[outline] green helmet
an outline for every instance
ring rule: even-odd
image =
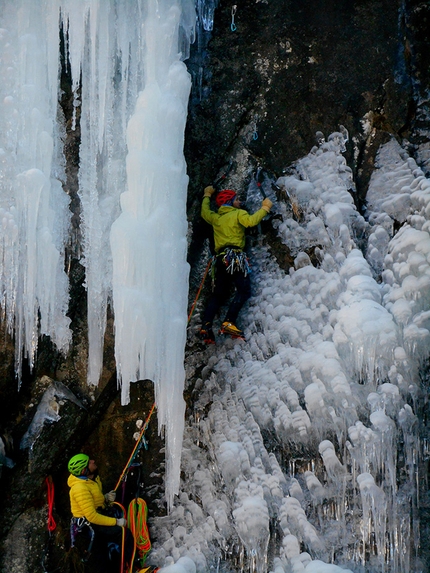
[[[68,469],[70,473],[76,476],[81,476],[82,472],[87,466],[90,458],[85,454],[81,453],[74,456],[69,460],[68,465]]]

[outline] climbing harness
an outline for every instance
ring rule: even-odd
[[[145,422],[143,425],[132,452],[122,472],[114,489],[115,492],[123,480],[129,467],[133,462],[140,450],[143,445],[145,446],[145,449],[147,449],[147,443],[144,437],[144,434],[149,424],[150,419],[154,411],[156,406],[155,401],[152,406]]]
[[[78,518],[72,517],[70,527],[71,548],[75,547],[76,536],[83,531],[84,528],[87,527],[90,533],[90,541],[88,546],[85,552],[88,557],[91,553],[92,548],[95,535],[94,530],[91,526],[91,523],[84,517],[80,517]]]
[[[237,29],[234,19],[235,19],[235,15],[237,10],[237,5],[233,5],[231,11],[232,20],[231,21],[231,31],[236,31]]]
[[[236,271],[239,271],[243,273],[245,277],[249,274],[250,270],[249,260],[245,252],[240,249],[236,248],[226,247],[222,252],[218,254],[218,257],[222,257],[222,261],[226,267],[228,273],[232,274]]]

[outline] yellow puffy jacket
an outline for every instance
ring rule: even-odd
[[[245,228],[257,226],[268,212],[261,208],[252,215],[248,214],[245,210],[225,205],[221,206],[217,213],[210,209],[210,197],[205,197],[202,202],[201,215],[204,220],[213,226],[214,234],[215,249],[216,253],[220,253],[225,246],[235,246],[241,249],[245,248]]]
[[[70,492],[71,512],[74,517],[85,517],[91,523],[99,525],[112,526],[116,525],[116,518],[105,516],[97,512],[97,508],[104,506],[105,502],[104,496],[102,490],[102,484],[98,475],[94,481],[83,476],[77,477],[71,474],[67,482],[70,488]]]

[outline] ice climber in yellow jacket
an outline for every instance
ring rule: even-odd
[[[94,533],[94,543],[90,543],[94,548],[94,552],[102,563],[106,560],[105,571],[111,564],[107,561],[119,561],[123,532],[121,528],[125,528],[125,552],[126,562],[130,559],[133,552],[134,541],[131,531],[126,528],[126,519],[122,517],[115,517],[108,515],[107,506],[115,500],[115,490],[103,495],[102,484],[95,461],[90,459],[88,455],[82,453],[74,456],[69,460],[68,467],[70,474],[67,482],[70,489],[70,498],[72,517],[72,531],[79,532],[87,529]]]
[[[215,343],[215,338],[212,328],[212,323],[219,309],[228,296],[232,286],[235,285],[236,291],[220,330],[220,334],[227,334],[237,338],[243,338],[243,333],[236,325],[237,317],[241,308],[251,295],[248,259],[243,250],[245,246],[245,228],[257,226],[269,212],[272,206],[270,199],[265,198],[262,202],[261,208],[251,215],[243,209],[235,191],[227,189],[221,191],[216,195],[217,212],[211,210],[210,205],[211,196],[215,193],[214,187],[209,186],[204,189],[204,195],[201,208],[201,217],[213,227],[216,258],[215,263],[215,278],[214,289],[204,313],[200,336],[207,344]]]

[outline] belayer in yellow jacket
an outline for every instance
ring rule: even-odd
[[[70,498],[72,517],[72,531],[75,526],[78,532],[89,527],[94,533],[94,551],[100,563],[104,563],[104,570],[107,571],[113,565],[112,561],[119,561],[122,543],[123,531],[125,536],[125,548],[124,553],[126,562],[130,561],[133,553],[134,541],[131,531],[126,527],[126,519],[122,517],[114,517],[106,514],[108,505],[115,500],[115,491],[111,491],[104,495],[102,489],[102,484],[95,461],[90,459],[88,455],[80,453],[74,456],[69,460],[68,467],[70,474],[67,482],[70,489]]]
[[[203,316],[203,324],[199,334],[206,343],[214,343],[215,339],[212,328],[212,323],[216,314],[228,295],[233,284],[236,288],[236,292],[220,329],[220,333],[231,335],[238,338],[243,337],[243,333],[236,325],[238,313],[251,294],[248,259],[244,251],[246,236],[245,237],[246,228],[257,226],[270,211],[272,203],[269,199],[265,198],[260,209],[250,216],[245,210],[240,208],[240,202],[235,191],[227,189],[219,192],[216,198],[218,212],[212,211],[210,207],[210,198],[215,192],[214,186],[205,187],[201,210],[201,217],[213,227],[216,257],[215,264],[215,283],[213,292]]]
[[[68,479],[67,483],[70,488],[70,498],[72,515],[76,518],[85,517],[91,523],[106,526],[114,526],[119,525],[116,518],[104,515],[98,512],[96,508],[101,508],[105,506],[105,497],[102,492],[102,484],[99,476],[96,476],[94,480],[82,475],[78,477],[71,474]]]

